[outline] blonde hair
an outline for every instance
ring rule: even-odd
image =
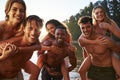
[[[32,20],[35,20],[36,22],[36,23],[40,29],[42,28],[43,24],[43,19],[36,15],[31,15],[27,17],[22,23],[18,31],[17,32],[16,36],[21,36],[25,33],[23,31],[26,26],[27,22],[31,23]]]
[[[97,6],[93,8],[92,13],[92,20],[93,18],[92,22],[93,20],[93,25],[96,26],[97,26],[97,20],[95,18],[94,13],[97,8],[103,9],[102,10],[104,14],[104,22],[106,22],[110,24],[111,24],[111,19],[110,19],[102,6]]]

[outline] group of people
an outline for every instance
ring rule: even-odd
[[[36,15],[30,15],[26,17],[26,5],[24,1],[25,0],[7,0],[5,8],[5,15],[6,13],[5,20],[4,20],[0,22],[0,36],[1,34],[0,41],[0,55],[1,53],[0,60],[0,69],[1,67],[0,74],[0,80],[24,80],[23,73],[22,75],[21,69],[24,69],[24,71],[30,74],[29,80],[38,80],[38,78],[41,70],[42,74],[42,80],[60,80],[63,78],[66,80],[70,80],[69,77],[69,71],[73,70],[76,67],[77,63],[75,55],[76,48],[72,44],[72,38],[70,33],[67,27],[63,24],[57,20],[53,19],[49,20],[46,24],[46,28],[48,31],[48,35],[46,35],[44,39],[40,42],[39,37],[41,30],[43,26],[43,19]],[[38,57],[37,64],[35,64],[29,60],[36,49],[38,52]],[[67,64],[65,58],[68,57],[71,65],[69,65]]]
[[[79,26],[82,33],[79,38],[78,41],[79,45],[81,46],[83,50],[83,54],[84,60],[81,65],[78,71],[80,74],[82,80],[120,80],[120,60],[118,54],[117,56],[117,52],[119,55],[120,51],[120,45],[112,39],[112,34],[119,38],[120,38],[120,29],[116,23],[111,19],[109,18],[105,12],[105,11],[102,6],[97,6],[93,8],[92,13],[92,17],[87,16],[83,16],[79,18],[78,23]]]
[[[36,15],[31,15],[27,16],[26,13],[26,5],[24,1],[25,0],[7,0],[5,8],[5,20],[1,21],[0,22],[0,76],[0,80],[24,80],[23,73],[22,75],[21,69],[24,69],[24,71],[30,74],[29,80],[38,80],[38,78],[41,71],[41,79],[44,80],[70,80],[69,73],[71,71],[76,67],[77,63],[77,59],[75,55],[76,49],[76,47],[72,45],[72,37],[67,26],[64,24],[55,19],[52,19],[46,22],[45,27],[48,32],[48,33],[40,42],[39,38],[43,25],[43,19]],[[104,10],[101,6],[96,6],[98,7],[93,8],[92,15],[92,17],[88,16],[83,16],[78,20],[78,24],[80,27],[82,33],[79,38],[78,41],[79,45],[82,47],[83,51],[83,56],[84,60],[81,65],[78,71],[82,80],[120,80],[120,65],[119,58],[117,54],[118,53],[120,53],[120,45],[113,40],[112,38],[112,34],[113,34],[119,38],[120,38],[120,29],[116,23],[111,19],[108,17]],[[38,52],[37,57],[37,63],[35,64],[29,60],[32,56],[32,55],[35,50],[39,51]],[[70,66],[66,60],[67,56],[70,64]]]

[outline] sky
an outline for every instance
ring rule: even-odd
[[[33,14],[37,15],[42,18],[45,22],[51,19],[56,19],[60,21],[65,21],[63,20],[69,19],[70,16],[74,15],[79,12],[80,9],[84,9],[84,7],[89,5],[90,2],[96,3],[95,2],[99,0],[24,0],[26,4],[27,8],[27,15],[31,15]],[[0,6],[1,4],[0,11],[0,20],[4,20],[5,19],[5,15],[4,11],[5,7],[5,4],[7,0],[0,0]]]
[[[30,15],[37,15],[43,19],[44,21],[44,25],[48,20],[52,19],[56,19],[60,21],[61,22],[65,20],[70,18],[70,16],[75,15],[79,12],[80,9],[84,9],[84,7],[89,5],[90,2],[96,3],[95,2],[99,0],[24,0],[26,4],[27,8],[27,16]],[[0,0],[0,21],[5,19],[5,14],[4,9],[5,11],[5,5],[7,0]],[[45,27],[43,26],[42,32],[40,36],[40,40],[41,39],[47,34]]]
[[[67,19],[69,19],[70,16],[74,15],[79,12],[80,9],[84,9],[84,7],[89,5],[90,2],[96,3],[95,2],[99,0],[24,0],[26,4],[27,8],[27,16],[30,15],[37,15],[43,19],[44,21],[44,25],[46,22],[47,21],[51,19],[56,19],[60,21],[61,22]],[[4,12],[5,8],[5,4],[7,0],[0,0],[0,21],[5,19],[5,14]],[[44,26],[41,34],[40,37],[41,40],[43,36],[44,38],[44,35],[46,35],[45,31],[46,32]],[[36,55],[32,55],[34,56],[31,59],[33,62],[36,61],[37,57],[36,59]]]

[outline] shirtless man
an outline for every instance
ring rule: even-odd
[[[70,50],[69,47],[70,47],[69,44],[66,43],[65,40],[67,32],[66,33],[66,28],[61,26],[60,25],[57,29],[56,27],[55,34],[55,40],[53,39],[51,40],[50,38],[49,40],[44,42],[43,45],[46,46],[51,46],[49,45],[57,47],[61,49],[61,52],[57,52],[57,54],[55,51],[49,50],[44,54],[44,58],[43,65],[41,65],[41,62],[38,56],[38,62],[37,60],[38,65],[40,68],[44,65],[43,69],[42,70],[42,80],[62,80],[63,77],[64,79],[65,80],[70,80],[68,79],[70,78],[66,78],[66,76],[68,77],[69,73],[68,75],[68,71],[69,69],[72,70],[76,67],[76,60],[75,53]],[[64,62],[64,58],[68,56],[70,61],[70,62],[72,65],[67,69],[65,66]]]
[[[29,50],[31,51],[27,51],[21,50],[21,47],[26,47],[39,44],[38,38],[40,34],[40,31],[42,27],[42,18],[41,20],[38,16],[34,15],[30,15],[32,16],[27,17],[23,24],[23,26],[22,26],[24,30],[20,30],[24,32],[24,35],[18,38],[13,38],[6,40],[5,40],[1,43],[5,44],[5,46],[1,45],[2,47],[1,46],[2,51],[1,49],[2,52],[0,52],[1,54],[6,53],[8,50],[15,49],[13,50],[17,52],[15,53],[12,55],[11,55],[4,60],[2,61],[0,61],[0,80],[19,80],[13,77],[15,77],[19,74],[17,73],[20,72],[21,68],[25,68],[23,69],[27,70],[26,63],[31,57],[33,53],[34,49],[33,51]],[[6,42],[10,42],[11,43],[6,43]],[[15,47],[16,45],[17,47],[17,48]],[[38,49],[40,49],[39,47]],[[35,78],[34,80],[36,80]]]
[[[106,40],[106,45],[101,45],[97,44],[99,45],[96,44],[92,45],[94,44],[89,45],[85,43],[81,42],[78,42],[81,44],[81,48],[82,47],[88,52],[91,59],[91,66],[89,67],[87,75],[88,79],[97,80],[117,80],[116,77],[115,70],[113,68],[111,58],[111,50],[116,52],[119,53],[120,53],[120,46],[117,44],[112,40],[111,39],[100,34],[98,34],[93,31],[92,18],[87,16],[84,16],[80,18],[79,21],[80,28],[83,36],[84,37],[90,40],[94,40],[100,37],[104,37],[105,42]]]

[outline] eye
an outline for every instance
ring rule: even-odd
[[[24,9],[20,9],[20,12],[23,13],[26,11]]]
[[[31,30],[33,29],[32,26],[29,26],[28,29]]]
[[[13,8],[12,11],[17,11],[17,9],[15,8]]]

